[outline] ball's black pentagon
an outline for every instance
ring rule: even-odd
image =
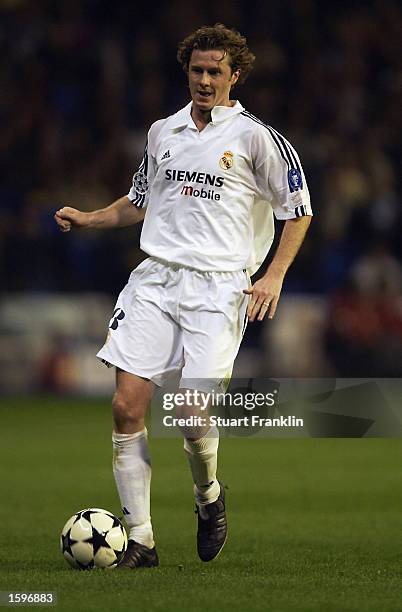
[[[86,519],[90,524],[91,522],[91,515],[95,513],[94,511],[90,510],[85,510],[85,511],[81,513],[81,517]]]
[[[73,524],[74,524],[79,521],[82,515],[82,512],[78,512],[75,516],[75,518]]]
[[[109,544],[107,542],[105,538],[105,534],[99,533],[93,526],[92,531],[92,538],[91,538],[85,541],[89,543],[93,544],[94,556],[99,549],[99,548],[103,547],[107,548],[111,548]]]
[[[62,550],[63,554],[66,550],[73,558],[74,556],[72,552],[71,547],[75,542],[76,544],[76,540],[72,539],[71,536],[71,529],[69,529],[66,535],[61,535],[62,541]]]
[[[116,516],[112,515],[114,520],[113,519],[113,523],[112,528],[120,526],[121,528],[121,522]]]

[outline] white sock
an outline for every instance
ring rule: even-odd
[[[150,548],[154,546],[153,535],[150,512],[151,465],[147,439],[147,429],[133,434],[121,434],[114,432],[112,436],[113,444],[113,471],[125,519],[129,529],[129,538],[134,540]]]
[[[197,505],[202,506],[213,502],[218,499],[220,492],[220,485],[216,478],[217,466],[217,454],[219,443],[219,430],[215,427],[211,427],[205,437],[195,440],[184,439],[184,449],[188,459],[194,483],[194,493]]]

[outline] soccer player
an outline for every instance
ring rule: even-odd
[[[302,243],[312,214],[306,181],[297,152],[282,135],[246,110],[239,102],[229,99],[232,88],[246,79],[255,59],[240,33],[219,24],[198,29],[179,44],[178,59],[187,75],[191,101],[172,116],[155,122],[150,128],[142,162],[134,176],[130,192],[105,208],[85,213],[69,206],[57,211],[55,218],[61,230],[67,232],[73,227],[107,228],[134,224],[144,220],[141,236],[141,248],[150,256],[134,270],[119,297],[110,323],[108,337],[98,356],[106,365],[116,367],[116,390],[113,400],[113,467],[117,487],[129,531],[129,545],[121,567],[149,567],[158,565],[150,514],[151,466],[144,418],[156,384],[160,387],[173,372],[181,372],[181,389],[208,393],[229,378],[243,334],[245,321],[260,321],[275,314],[285,274]],[[198,519],[197,550],[202,561],[210,561],[218,555],[226,540],[227,526],[223,488],[217,479],[218,430],[206,427],[194,433],[185,431],[184,447],[192,474]],[[249,279],[263,262],[272,243],[274,232],[273,214],[285,222],[277,250],[264,276],[252,285]],[[183,413],[197,410],[190,400]]]

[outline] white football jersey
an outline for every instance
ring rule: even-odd
[[[212,121],[200,132],[191,119],[191,101],[187,106],[168,118],[157,121],[150,128],[142,162],[134,177],[128,197],[135,206],[147,208],[141,235],[141,248],[150,255],[169,262],[205,271],[233,271],[246,269],[253,275],[265,259],[274,238],[273,212],[277,218],[284,220],[312,214],[309,194],[304,174],[297,153],[287,140],[275,130],[252,115],[237,101],[233,107],[217,106],[212,109]]]

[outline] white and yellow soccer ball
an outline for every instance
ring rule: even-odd
[[[66,522],[61,533],[60,540],[61,551],[67,562],[73,567],[79,569],[106,568],[115,568],[121,560],[127,548],[127,534],[120,520],[109,511],[98,508],[87,508],[76,513]]]

